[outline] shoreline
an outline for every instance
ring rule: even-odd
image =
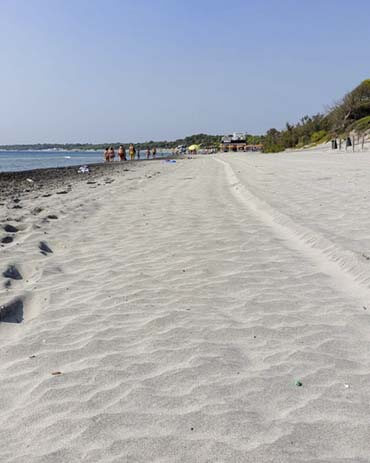
[[[142,163],[147,163],[153,161],[164,161],[174,159],[183,159],[182,157],[176,156],[171,156],[155,159],[146,159],[130,161],[117,161],[110,163],[103,162],[99,163],[87,164],[90,173],[79,173],[78,170],[81,165],[77,164],[73,166],[45,168],[41,168],[21,171],[4,172],[0,172],[0,200],[4,201],[11,196],[17,196],[34,191],[41,191],[52,188],[60,188],[71,183],[78,183],[82,181],[94,180],[106,175],[113,175],[128,171],[133,167],[136,167]]]

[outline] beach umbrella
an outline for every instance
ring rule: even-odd
[[[190,151],[196,151],[200,149],[200,146],[195,144],[194,144],[188,147],[189,152]]]

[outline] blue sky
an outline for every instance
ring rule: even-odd
[[[227,133],[233,131],[264,132],[271,127],[282,128],[287,121],[294,122],[304,115],[322,111],[365,78],[370,78],[370,2],[366,0],[227,0],[0,0],[0,143],[141,141],[177,138],[195,133]]]

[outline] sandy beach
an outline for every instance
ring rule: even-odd
[[[0,314],[0,461],[12,463],[132,463],[217,462],[300,463],[361,463],[370,462],[370,185],[370,163],[368,153],[336,153],[314,151],[277,154],[242,153],[202,156],[170,162],[160,161],[101,167],[91,175],[54,174],[58,181],[34,179],[2,183],[0,195]]]

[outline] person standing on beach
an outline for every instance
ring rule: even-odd
[[[152,152],[152,158],[155,159],[156,157],[156,147],[153,147]]]
[[[109,148],[107,147],[104,152],[104,160],[107,162],[109,162],[110,158],[109,155]]]
[[[130,159],[133,160],[135,159],[135,148],[133,144],[130,144],[129,149]]]
[[[148,146],[146,150],[146,155],[147,159],[150,159],[150,149]]]
[[[112,145],[109,149],[109,159],[112,163],[114,161],[115,157],[115,152],[113,147]]]
[[[139,161],[140,157],[140,145],[138,145],[137,150],[137,158]]]
[[[120,159],[120,161],[124,161],[128,160],[126,158],[126,153],[125,149],[123,145],[120,145],[118,152],[118,155]]]

